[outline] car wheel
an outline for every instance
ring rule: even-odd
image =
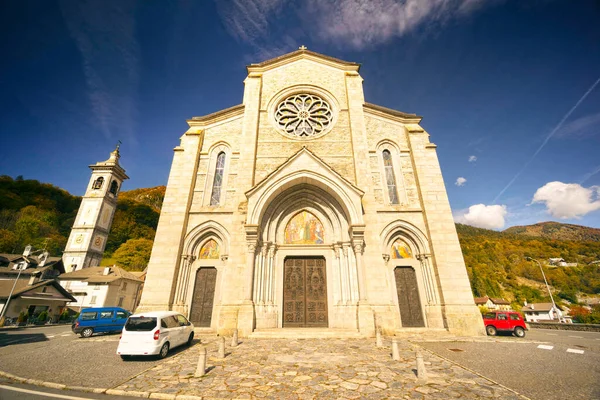
[[[495,336],[497,332],[496,328],[492,326],[488,326],[487,325],[486,330],[487,335],[491,336]]]
[[[158,356],[159,359],[162,359],[166,357],[169,351],[169,344],[167,341],[161,348],[159,353]]]
[[[521,338],[525,337],[525,330],[521,327],[515,327],[514,332],[515,336]]]
[[[91,328],[86,328],[82,330],[80,334],[81,337],[88,338],[92,336],[93,334],[93,329]]]
[[[190,333],[190,334],[186,343],[187,346],[191,346],[193,341],[194,336],[194,332]]]

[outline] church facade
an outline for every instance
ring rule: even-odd
[[[359,64],[342,61],[301,48],[294,52],[248,67],[242,104],[188,121],[189,127],[176,147],[139,311],[173,309],[186,314],[196,326],[228,334],[236,327],[243,337],[256,331],[292,328],[316,328],[348,331],[371,337],[378,328],[389,335],[404,330],[448,331],[457,334],[476,335],[484,333],[481,316],[474,302],[434,144],[429,141],[429,135],[419,124],[422,118],[365,102]]]

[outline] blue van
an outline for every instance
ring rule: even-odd
[[[121,332],[128,318],[131,313],[124,309],[117,307],[104,307],[100,308],[91,308],[83,309],[78,317],[72,326],[72,331],[82,337],[90,337],[95,333]]]

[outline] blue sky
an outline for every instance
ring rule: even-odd
[[[600,228],[600,3],[595,1],[405,0],[294,0],[151,1],[21,0],[0,5],[0,144],[0,174],[52,183],[81,196],[90,177],[87,165],[106,159],[118,140],[122,140],[122,163],[131,179],[125,183],[124,190],[166,184],[173,152],[187,126],[185,120],[241,103],[246,65],[296,50],[300,44],[321,53],[362,64],[366,101],[423,116],[422,124],[436,144],[455,220],[493,229],[552,220]]]

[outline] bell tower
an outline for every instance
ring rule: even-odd
[[[62,257],[66,272],[70,272],[84,268],[97,266],[100,264],[117,205],[117,197],[124,180],[129,179],[124,170],[119,164],[120,155],[119,150],[119,144],[110,154],[109,160],[88,166],[92,171],[90,180],[83,198]]]

